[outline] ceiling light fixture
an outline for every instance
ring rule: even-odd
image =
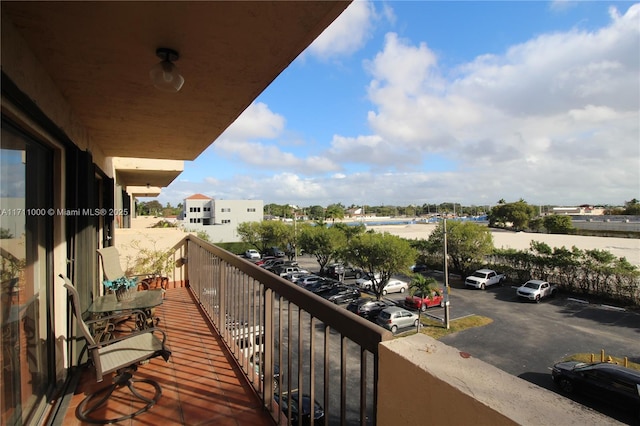
[[[172,62],[179,59],[179,56],[177,52],[168,48],[158,48],[156,51],[156,55],[162,60],[151,69],[150,74],[151,79],[155,87],[161,90],[171,92],[178,92],[184,84],[184,78],[180,73],[178,67]]]

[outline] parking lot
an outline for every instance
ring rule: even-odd
[[[594,353],[597,360],[602,349],[608,354],[620,357],[627,356],[631,362],[640,363],[640,313],[611,306],[584,303],[561,293],[555,297],[536,303],[519,300],[515,292],[515,285],[494,286],[483,290],[465,288],[461,281],[451,278],[450,283],[450,320],[471,315],[481,315],[491,319],[492,323],[486,326],[470,329],[443,337],[441,341],[518,377],[555,392],[559,392],[551,380],[550,369],[553,364],[569,355],[577,353]],[[638,423],[626,413],[588,401],[576,399],[619,421],[630,424]],[[315,259],[306,256],[298,261],[303,266],[312,271],[319,270]],[[439,307],[428,308],[426,313],[435,318],[444,319],[444,309]],[[388,294],[385,298],[401,305],[407,294]],[[442,275],[434,274],[435,278],[442,284]]]

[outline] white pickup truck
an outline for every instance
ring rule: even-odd
[[[507,278],[502,274],[498,274],[496,271],[488,269],[481,269],[476,271],[471,275],[466,278],[464,284],[471,287],[478,288],[483,290],[487,287],[496,284],[500,284]]]
[[[540,302],[540,299],[553,296],[557,290],[556,286],[545,281],[537,280],[529,280],[524,284],[516,289],[516,293],[518,297],[525,298],[529,300]]]

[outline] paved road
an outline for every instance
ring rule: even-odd
[[[469,315],[477,314],[491,318],[493,322],[486,326],[467,330],[443,337],[441,341],[516,376],[547,389],[558,392],[550,377],[550,367],[556,362],[573,353],[594,353],[598,358],[602,348],[608,354],[628,357],[629,361],[640,363],[640,314],[604,306],[581,303],[561,294],[551,299],[544,300],[539,304],[518,300],[515,294],[515,288],[509,285],[491,287],[484,291],[475,289],[465,288],[459,280],[451,279],[450,314],[452,320]],[[584,400],[579,400],[607,415],[625,423],[636,424],[628,414]],[[427,310],[428,315],[444,318],[444,309],[437,307]],[[301,264],[313,271],[317,271],[317,264],[306,256]],[[386,298],[400,303],[407,294],[391,294]],[[436,279],[442,282],[442,276],[434,275]]]

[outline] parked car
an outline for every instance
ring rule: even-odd
[[[258,264],[263,268],[267,268],[273,266],[274,266],[278,263],[275,262],[282,262],[282,259],[277,258],[272,256],[266,257],[266,256],[262,258],[267,260],[261,263],[257,262],[255,263]]]
[[[259,352],[254,355],[250,360],[249,364],[249,368],[253,368],[256,374],[260,376],[260,380],[264,382],[264,369],[265,371],[264,358],[265,360],[264,352]],[[280,378],[280,374],[278,365],[274,365],[273,372],[273,391],[274,393],[278,391]]]
[[[329,278],[320,278],[322,279],[308,285],[304,288],[316,294],[332,288],[341,284],[340,282]]]
[[[428,272],[428,267],[425,265],[419,264],[415,264],[417,265],[412,265],[411,268],[410,268],[413,273],[423,273]]]
[[[253,249],[249,249],[245,251],[245,254],[244,254],[247,259],[260,259],[261,257],[261,255],[257,250]]]
[[[327,266],[324,273],[325,275],[334,279],[340,279],[353,278],[357,279],[363,276],[364,272],[359,268],[346,264],[338,263]]]
[[[350,302],[360,297],[360,289],[354,286],[339,285],[331,288],[324,292],[318,295],[324,298],[333,303],[338,304]]]
[[[500,274],[493,270],[487,269],[481,269],[476,271],[465,279],[465,286],[469,286],[483,290],[487,287],[497,284],[502,284],[506,278],[504,274]]]
[[[266,255],[273,256],[279,258],[285,257],[285,252],[279,248],[274,246],[266,249],[264,253]]]
[[[303,279],[307,277],[315,276],[316,275],[309,273],[311,272],[292,272],[285,275],[284,278],[294,283],[297,283],[298,281]]]
[[[516,295],[520,298],[524,298],[533,301],[535,301],[539,303],[542,298],[546,297],[550,297],[554,296],[557,290],[556,286],[551,284],[548,282],[540,280],[529,280],[524,284],[516,289]]]
[[[570,361],[556,363],[553,367],[551,373],[554,381],[562,391],[568,394],[575,393],[580,393],[587,397],[607,404],[611,404],[624,409],[629,409],[640,419],[640,371],[631,369],[612,363],[596,363],[590,364]]]
[[[414,326],[417,327],[419,319],[417,314],[406,309],[398,307],[388,307],[379,312],[376,322],[381,326],[388,329],[395,334],[399,328]]]
[[[444,307],[445,304],[443,294],[444,296],[444,290],[441,289],[438,293],[433,291],[426,295],[420,292],[416,292],[413,296],[407,296],[405,299],[405,304],[408,308],[419,309],[424,312],[428,308],[437,306]]]
[[[279,405],[281,410],[286,416],[288,413],[288,404],[291,403],[291,418],[288,419],[291,425],[304,425],[311,424],[311,396],[302,393],[302,413],[297,412],[300,398],[298,390],[290,392],[292,394],[282,394],[282,403],[280,400],[280,395],[277,393],[274,394],[274,401]],[[314,401],[313,416],[314,424],[320,426],[324,425],[325,412],[323,408],[319,402]]]
[[[360,278],[356,279],[356,285],[357,285],[361,288],[366,290],[371,289],[373,285],[373,281],[371,276],[369,274],[365,274]],[[380,279],[380,275],[378,273],[374,274],[374,275],[377,281]]]
[[[264,331],[263,327],[246,326],[239,328],[235,328],[232,332],[232,340],[238,347],[243,356],[249,359],[250,363],[254,364],[258,362],[261,353],[264,353]]]
[[[264,265],[265,263],[277,258],[270,256],[262,256],[261,259],[256,260],[254,263],[255,265],[260,266]]]
[[[307,276],[298,280],[296,283],[298,285],[305,288],[309,286],[310,284],[315,283],[323,279],[324,278],[314,274],[311,274]]]
[[[263,265],[262,267],[267,270],[273,271],[277,268],[284,266],[298,266],[298,263],[295,261],[290,261],[285,259],[279,258],[277,258],[272,261],[266,266]]]
[[[375,321],[380,311],[394,305],[389,302],[382,300],[378,300],[368,297],[363,297],[358,299],[354,300],[347,305],[347,310],[348,310],[368,320]]]
[[[271,272],[282,277],[290,273],[296,273],[296,272],[309,274],[309,271],[299,267],[300,266],[284,265],[280,265],[270,269]]]
[[[403,293],[408,290],[409,286],[407,282],[397,279],[390,279],[384,287],[383,286],[382,295],[385,295],[389,293]]]

